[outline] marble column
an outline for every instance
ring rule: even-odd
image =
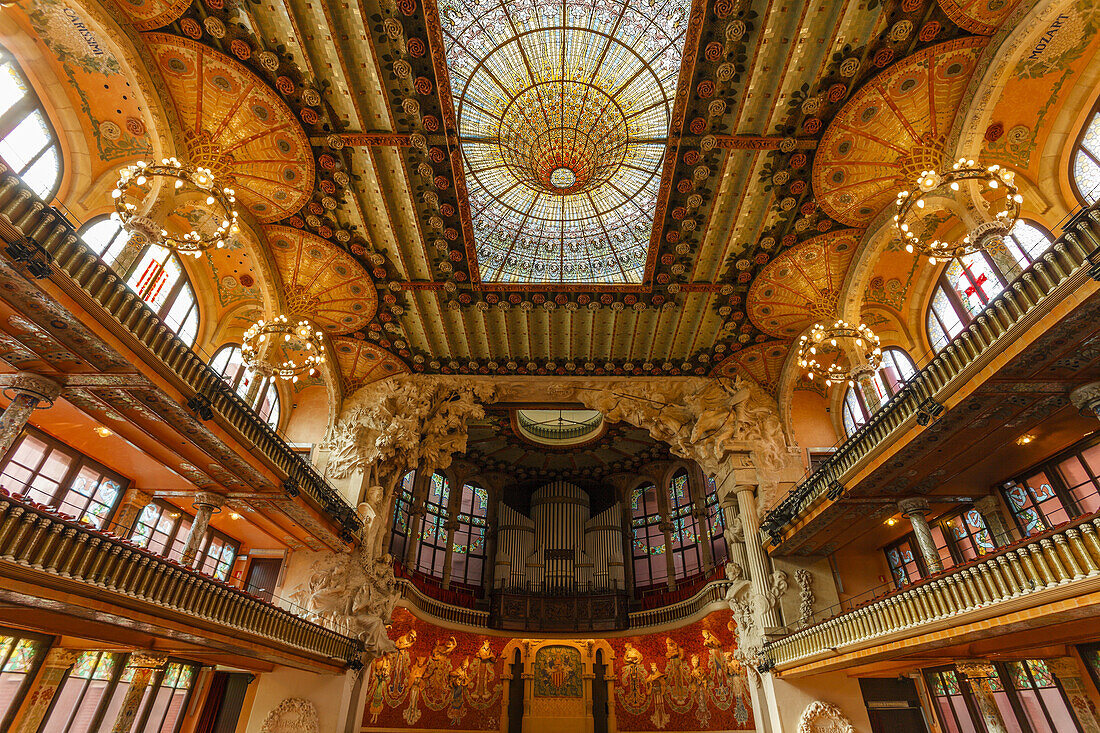
[[[970,686],[984,721],[987,733],[1008,733],[1008,728],[1004,720],[993,696],[993,683],[997,676],[994,667],[990,662],[979,660],[971,660],[956,663],[956,669],[965,676]]]
[[[931,533],[931,529],[925,515],[929,507],[927,499],[917,497],[904,499],[898,502],[898,506],[902,513],[910,520],[920,553],[923,558],[929,574],[934,574],[942,571],[943,567]]]
[[[1100,419],[1100,382],[1093,382],[1076,387],[1070,392],[1069,398],[1073,405],[1079,410],[1082,415],[1086,415],[1090,414],[1094,417]]]
[[[196,496],[193,506],[196,513],[182,552],[181,564],[189,567],[195,564],[197,554],[202,547],[212,515],[224,505],[226,500],[226,496],[213,492],[199,492]]]
[[[744,536],[744,545],[752,589],[763,598],[770,597],[771,575],[767,556],[761,543],[755,493],[755,486],[747,484],[735,485],[734,489],[737,499],[740,518]],[[782,626],[776,607],[769,605],[761,617],[762,626],[766,629]]]
[[[152,495],[136,489],[131,488],[126,491],[120,503],[118,510],[115,515],[110,531],[121,537],[130,537],[136,525],[138,519],[144,510],[152,501]]]
[[[62,389],[61,385],[49,378],[29,372],[19,372],[12,379],[8,386],[4,389],[4,394],[12,400],[0,416],[0,455],[6,454],[27,423],[32,412],[40,407],[50,407]]]
[[[996,496],[992,495],[987,495],[974,503],[975,508],[980,512],[985,521],[987,528],[993,536],[995,543],[999,546],[1009,545],[1013,540],[1010,526],[1003,514]]]
[[[33,680],[21,706],[21,713],[12,729],[15,733],[35,733],[39,730],[57,690],[69,669],[75,662],[81,652],[75,650],[53,647],[47,654],[38,673]]]
[[[130,655],[128,666],[134,670],[122,703],[111,729],[111,733],[129,733],[133,727],[140,705],[153,674],[164,666],[167,660],[167,656],[154,656],[139,652]]]

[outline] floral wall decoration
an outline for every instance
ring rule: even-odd
[[[655,634],[609,639],[616,656],[613,694],[619,731],[693,730],[753,730],[750,694],[745,670],[734,657],[735,646],[732,614],[728,611],[718,611],[680,629]]]
[[[501,713],[502,685],[500,678],[504,663],[499,656],[508,639],[484,636],[443,629],[418,619],[405,609],[396,609],[389,632],[397,647],[397,651],[374,660],[366,671],[366,707],[363,720],[364,729],[389,728],[498,730]]]

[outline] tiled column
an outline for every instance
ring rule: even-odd
[[[1013,540],[1009,526],[1000,508],[1000,504],[995,495],[988,495],[975,502],[974,506],[982,515],[985,520],[988,529],[994,537],[995,542],[999,546],[1009,545]]]
[[[39,671],[30,688],[23,704],[22,715],[14,729],[15,733],[37,733],[47,713],[58,688],[69,669],[77,659],[78,651],[56,647],[48,652]]]
[[[129,733],[132,728],[147,687],[154,673],[163,667],[167,660],[167,656],[155,656],[138,652],[131,655],[127,665],[135,668],[122,704],[111,729],[111,733]]]
[[[226,500],[225,496],[212,492],[199,492],[196,496],[193,506],[197,511],[182,552],[181,565],[190,566],[195,562],[197,553],[201,547],[207,531],[210,520],[215,510],[223,506]]]
[[[144,510],[152,501],[152,495],[136,489],[128,489],[121,502],[113,523],[115,527],[112,531],[117,535],[126,537],[130,536],[139,518]]]
[[[993,697],[993,680],[997,677],[994,667],[990,662],[978,660],[956,662],[956,669],[967,678],[985,724],[987,733],[1008,733],[1008,728]]]
[[[46,377],[29,372],[19,372],[12,380],[8,387],[4,388],[4,394],[12,400],[0,416],[0,455],[6,454],[27,423],[32,412],[39,407],[50,407],[61,390],[61,385]]]
[[[1078,387],[1071,391],[1069,397],[1073,405],[1083,414],[1090,414],[1100,419],[1100,382],[1092,382]]]
[[[943,568],[925,513],[929,507],[928,501],[923,498],[909,498],[898,501],[898,506],[901,511],[910,521],[920,551],[930,574],[941,572]]]
[[[1050,670],[1057,678],[1060,683],[1084,733],[1100,733],[1100,720],[1090,704],[1086,690],[1084,678],[1087,674],[1079,665],[1076,659],[1069,657],[1060,657],[1044,660]]]
[[[744,546],[753,590],[763,597],[768,597],[770,588],[770,577],[768,561],[760,540],[759,521],[756,507],[755,486],[747,484],[735,485],[734,490],[737,498],[741,523],[744,534]],[[777,610],[769,605],[761,617],[763,628],[773,628],[781,625]]]

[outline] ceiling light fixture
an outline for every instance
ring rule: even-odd
[[[1021,446],[1029,444],[1034,441],[1036,436],[1032,434],[1028,433],[1020,436],[1015,440],[1016,444]]]
[[[325,361],[323,332],[304,319],[292,324],[285,315],[278,315],[270,321],[261,320],[254,324],[244,333],[241,347],[242,359],[246,367],[266,377],[274,377],[295,382],[302,376],[313,376]]]
[[[1014,182],[1014,172],[997,165],[983,166],[962,157],[943,173],[932,170],[924,170],[917,179],[915,189],[900,191],[896,200],[898,211],[893,221],[908,252],[916,252],[934,262],[944,262],[973,253],[1003,245],[1003,237],[1010,232],[1019,219],[1023,198]],[[940,239],[938,234],[951,220],[960,221],[967,231],[959,241],[951,237]],[[974,225],[962,219],[960,212],[983,219],[980,223]]]
[[[805,370],[808,379],[822,378],[827,386],[845,381],[852,385],[860,378],[876,372],[881,365],[882,353],[879,337],[865,324],[852,324],[840,319],[828,327],[816,322],[807,333],[800,338],[798,349],[798,364]]]
[[[93,428],[94,432],[101,437],[108,437],[114,434],[108,427],[102,426],[97,426]]]
[[[133,238],[197,257],[208,249],[223,247],[239,229],[234,190],[221,186],[209,168],[185,164],[173,157],[162,159],[160,164],[141,161],[122,168],[112,194],[116,210],[113,216]],[[165,212],[158,222],[149,215],[158,203],[164,204]],[[196,213],[202,224],[194,224]],[[178,221],[188,222],[180,228]]]

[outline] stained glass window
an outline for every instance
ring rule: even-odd
[[[643,588],[665,583],[668,577],[668,568],[665,556],[666,548],[666,540],[664,532],[660,527],[662,518],[658,502],[657,487],[651,483],[635,489],[631,498],[632,510],[632,536],[634,579],[635,588]]]
[[[216,351],[210,360],[209,366],[232,386],[240,397],[265,421],[274,428],[278,427],[281,413],[279,396],[274,378],[259,375],[244,366],[240,347],[235,344],[225,344]]]
[[[1092,116],[1087,124],[1078,149],[1073,158],[1072,173],[1071,177],[1081,198],[1088,204],[1095,203],[1100,196],[1100,111]]]
[[[464,484],[458,508],[457,525],[451,549],[452,553],[450,578],[453,583],[470,586],[481,586],[485,562],[485,547],[488,507],[488,494],[486,490],[476,485]]]
[[[1052,485],[1050,477],[1043,470],[1026,477],[1019,481],[1011,481],[1003,487],[1005,497],[1019,527],[1025,535],[1031,535],[1043,531],[1069,520],[1070,515],[1060,496]]]
[[[979,714],[969,692],[954,670],[941,668],[934,670],[924,670],[924,676],[933,700],[933,705],[943,728],[946,733],[977,733],[985,728],[974,721]]]
[[[135,268],[127,272],[119,272],[120,277],[125,277],[129,286],[156,312],[161,321],[187,345],[192,346],[197,338],[199,321],[199,309],[193,288],[177,254],[159,245],[147,245],[143,250]],[[107,217],[97,217],[85,223],[80,232],[82,240],[110,266],[114,267],[125,245],[126,237],[120,223]]]
[[[14,59],[6,49],[0,46],[0,158],[42,199],[48,202],[56,193],[62,178],[62,158],[57,138],[34,91]]]
[[[715,481],[714,477],[708,477],[706,503],[707,521],[711,542],[712,561],[714,567],[721,566],[728,558],[728,549],[725,538],[725,519],[723,511],[719,504]]]
[[[23,495],[29,500],[52,506],[59,511],[100,528],[104,527],[127,482],[123,478],[71,448],[36,430],[28,427],[18,439],[4,464],[0,481],[10,493]]]
[[[932,297],[927,318],[928,336],[934,350],[939,351],[956,336],[1001,292],[1053,244],[1052,239],[1047,231],[1034,222],[1020,220],[1004,240],[992,246],[985,252],[977,252],[952,261],[944,268]]]
[[[907,537],[886,548],[886,555],[894,584],[898,588],[921,579],[924,575],[923,567],[916,550],[916,545],[913,539]]]
[[[947,530],[953,545],[959,555],[962,562],[970,561],[995,550],[997,546],[987,527],[984,519],[978,510],[972,508],[942,521],[942,525]]]
[[[409,471],[404,476],[395,502],[390,545],[390,554],[398,563],[404,563],[408,550],[408,539],[410,520],[410,513],[413,497],[413,489],[416,475],[416,471]]]
[[[702,568],[699,541],[698,522],[692,512],[693,506],[689,477],[686,470],[680,469],[673,477],[668,487],[669,507],[671,528],[670,535],[674,574],[675,579],[684,579],[698,574]]]
[[[182,555],[191,526],[193,516],[159,499],[145,507],[135,523],[130,536],[131,541],[149,551],[169,558],[178,562],[182,560]],[[228,576],[240,547],[237,541],[208,526],[203,542],[197,550],[195,564],[200,571],[224,581]]]
[[[439,472],[432,475],[425,504],[426,511],[423,516],[416,568],[419,572],[441,579],[444,575],[445,565],[448,546],[446,525],[449,511],[450,493],[449,481]]]
[[[444,0],[439,4],[445,51],[456,108],[479,265],[484,282],[642,282],[690,6],[686,0],[658,0],[651,2],[568,0],[555,4],[534,0]]]
[[[1037,733],[1057,733],[1081,730],[1066,700],[1061,686],[1044,660],[1032,659],[1007,663],[1008,674],[1020,709],[1025,717],[1030,728]]]
[[[27,692],[34,672],[44,656],[49,645],[46,639],[35,636],[30,637],[21,632],[0,628],[0,730],[8,730],[11,720],[23,697]]]
[[[89,730],[99,716],[100,708],[106,706],[110,691],[114,684],[117,669],[123,655],[109,652],[89,651],[81,653],[58,690],[48,717],[42,729],[59,733],[84,732]]]

